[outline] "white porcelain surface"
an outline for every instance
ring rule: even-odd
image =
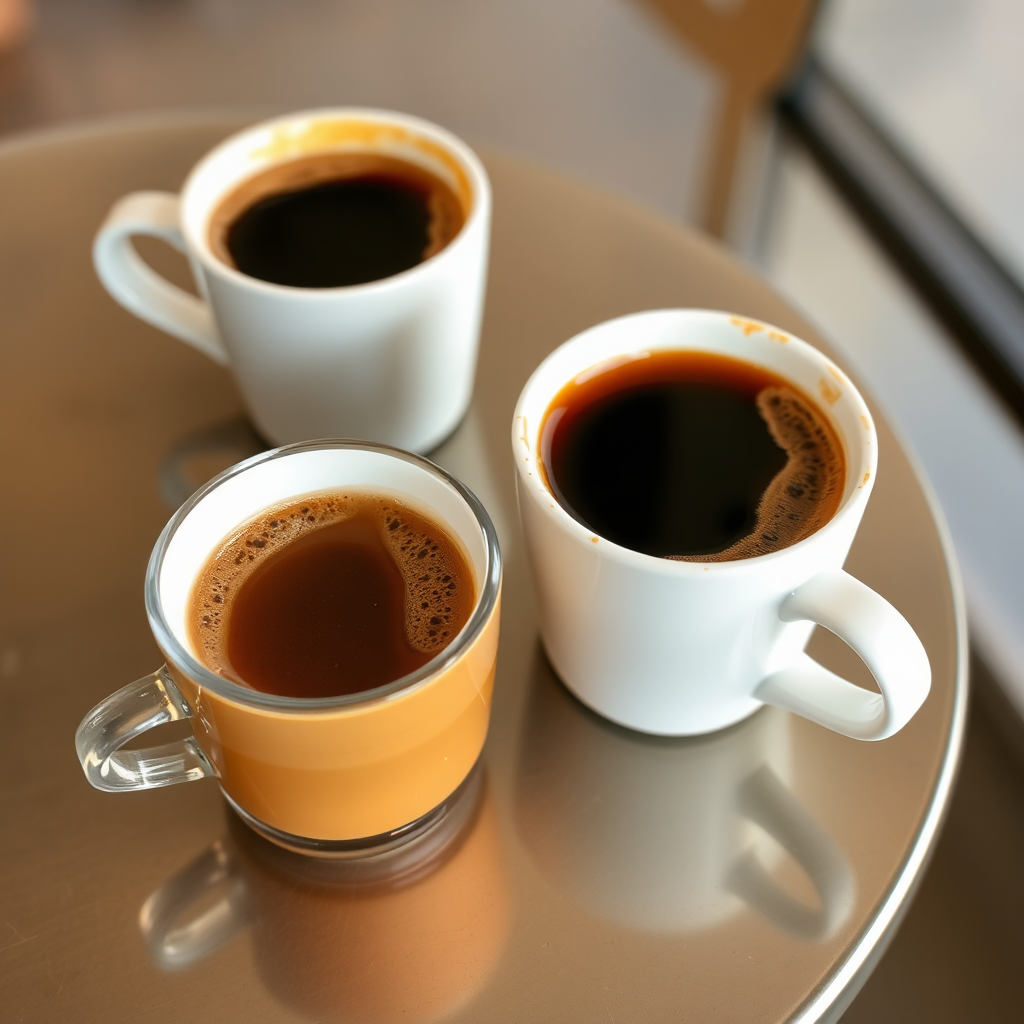
[[[143,191],[125,197],[112,208],[94,243],[94,264],[110,295],[134,314],[189,343],[232,370],[260,433],[279,445],[322,437],[349,437],[377,441],[420,452],[433,448],[455,428],[468,407],[474,378],[486,280],[491,204],[489,180],[476,155],[454,135],[417,117],[373,110],[343,109],[304,112],[257,125],[224,141],[195,166],[180,195]],[[208,224],[221,199],[239,184],[276,163],[321,151],[372,150],[421,164],[463,193],[468,217],[459,235],[439,253],[403,273],[362,285],[323,289],[288,288],[248,277],[215,258],[208,243]],[[138,256],[129,240],[140,233],[158,236],[187,254],[202,298],[197,299],[155,274]],[[363,139],[345,135],[351,125],[371,127]]]
[[[542,640],[555,670],[584,703],[617,723],[654,734],[683,735],[709,732],[739,721],[765,703],[774,703],[857,739],[882,739],[899,730],[919,708],[930,687],[930,667],[922,645],[903,617],[882,598],[841,571],[874,483],[877,467],[877,436],[869,411],[848,378],[818,350],[774,327],[720,312],[697,310],[662,310],[621,317],[585,331],[556,349],[537,369],[520,395],[512,430],[520,510],[539,601]],[[594,534],[557,504],[539,468],[542,419],[552,399],[564,384],[600,364],[652,350],[686,348],[720,352],[769,368],[816,397],[845,445],[848,483],[837,515],[811,537],[767,556],[717,563],[687,563],[657,558],[627,549]],[[869,665],[882,695],[849,684],[802,654],[815,623],[821,623],[846,640]]]

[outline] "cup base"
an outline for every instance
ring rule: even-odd
[[[294,853],[325,859],[340,860],[351,860],[378,855],[399,849],[436,829],[455,807],[473,804],[468,791],[479,787],[481,771],[479,758],[464,780],[445,800],[415,820],[390,831],[369,837],[346,840],[327,840],[295,835],[268,825],[242,808],[222,789],[224,799],[241,820],[259,835],[277,846]]]
[[[678,720],[666,719],[664,709],[658,709],[657,715],[649,709],[633,707],[628,707],[628,714],[624,714],[622,706],[615,708],[601,706],[601,702],[592,700],[589,685],[578,686],[568,681],[568,675],[560,670],[545,641],[544,653],[556,677],[571,695],[591,712],[616,726],[646,735],[677,739],[715,734],[742,723],[766,706],[763,702],[753,698],[734,703],[723,713],[719,712],[712,716],[689,716],[684,724]]]

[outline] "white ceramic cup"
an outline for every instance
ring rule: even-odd
[[[446,130],[409,115],[364,109],[325,109],[294,114],[248,128],[218,145],[193,168],[180,195],[161,192],[134,192],[116,203],[95,238],[93,254],[97,273],[110,294],[131,313],[189,343],[233,371],[257,429],[276,445],[323,437],[357,437],[422,452],[439,444],[458,424],[471,399],[485,288],[491,212],[490,185],[482,164],[468,146]],[[209,222],[222,200],[246,180],[276,165],[322,152],[377,152],[424,167],[452,187],[467,215],[461,231],[443,250],[407,271],[362,285],[319,289],[275,285],[246,275],[216,257],[209,242]],[[187,254],[201,298],[189,294],[154,272],[139,256],[130,241],[136,235],[156,235]]]
[[[586,705],[621,725],[655,734],[684,735],[709,732],[742,720],[765,703],[785,708],[850,738],[883,740],[901,729],[921,706],[930,689],[930,666],[923,646],[905,619],[882,597],[842,570],[875,480],[878,438],[867,405],[843,372],[815,348],[771,326],[714,310],[661,310],[630,315],[598,325],[574,337],[550,354],[530,377],[519,399],[512,430],[520,513],[539,600],[541,636],[548,655],[559,676]],[[540,438],[545,412],[562,386],[596,367],[658,350],[697,350],[715,352],[762,366],[789,380],[817,400],[844,445],[848,478],[839,509],[828,523],[800,542],[764,556],[714,563],[670,561],[627,549],[593,533],[563,509],[547,486],[541,465]],[[881,692],[875,693],[841,679],[802,652],[816,623],[840,636],[867,664]]]

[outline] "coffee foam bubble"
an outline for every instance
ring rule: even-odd
[[[838,438],[815,406],[791,387],[771,386],[761,390],[756,397],[756,405],[775,443],[788,454],[788,461],[767,487],[758,504],[754,529],[724,551],[702,555],[667,556],[673,560],[696,562],[721,562],[754,557],[779,550],[808,537],[827,523],[837,511],[843,492],[845,477],[845,459]]]
[[[476,595],[467,561],[455,548],[455,542],[422,514],[396,502],[377,495],[353,492],[310,496],[293,503],[266,510],[223,541],[204,566],[194,584],[190,604],[190,630],[193,647],[202,660],[220,671],[227,668],[227,611],[231,597],[266,559],[303,535],[359,515],[369,515],[379,528],[381,541],[391,555],[405,584],[405,633],[410,647],[429,654],[445,647],[469,618]]]
[[[406,510],[396,507],[382,507],[385,528],[384,537],[394,560],[402,575],[406,589],[406,635],[411,647],[421,651],[434,651],[444,646],[452,639],[459,616],[460,587],[465,588],[465,571],[456,564],[457,555],[452,549],[452,543],[438,537],[438,531],[418,529]]]

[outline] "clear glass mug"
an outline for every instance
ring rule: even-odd
[[[292,850],[328,854],[381,844],[418,831],[435,821],[479,757],[487,733],[499,634],[501,561],[496,533],[486,510],[468,488],[426,459],[388,446],[354,441],[311,441],[274,450],[237,464],[204,486],[172,516],[156,544],[146,573],[145,598],[149,623],[167,664],[115,693],[91,710],[76,731],[76,748],[88,781],[101,790],[124,793],[216,776],[229,804],[255,831]],[[186,618],[191,586],[210,553],[237,527],[266,508],[316,493],[340,488],[387,494],[425,511],[460,542],[474,575],[477,598],[469,622],[452,642],[421,669],[370,691],[330,698],[290,698],[249,689],[211,671],[196,658],[187,637]],[[188,718],[194,735],[166,746],[126,751],[124,745],[156,725]]]

